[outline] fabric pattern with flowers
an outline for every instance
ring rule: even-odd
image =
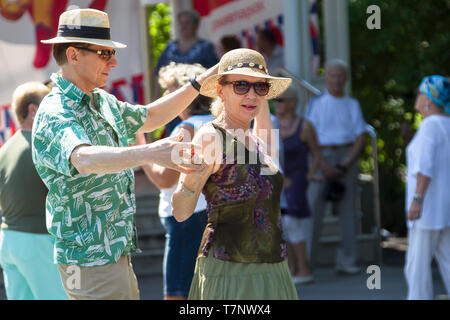
[[[203,236],[199,251],[199,256],[207,257],[211,253],[214,258],[227,261],[252,263],[267,262],[280,262],[286,258],[285,242],[281,231],[279,201],[282,185],[282,176],[280,171],[273,175],[262,175],[261,171],[265,164],[259,159],[263,158],[259,153],[256,158],[258,163],[238,163],[235,159],[234,163],[223,163],[217,173],[211,175],[203,188],[203,192],[207,201],[208,223]],[[231,139],[226,139],[227,132],[216,125],[212,124],[222,136],[223,140],[224,155],[232,148],[235,153],[238,148],[239,141]],[[245,148],[246,160],[251,158],[250,151]],[[226,141],[233,141],[228,145]]]

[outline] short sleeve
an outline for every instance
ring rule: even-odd
[[[352,100],[354,101],[355,109],[353,114],[354,116],[353,120],[354,126],[354,131],[355,137],[359,136],[360,135],[366,131],[367,129],[366,130],[367,125],[364,119],[361,108],[359,103],[356,99]]]
[[[311,98],[308,102],[306,106],[304,114],[304,118],[310,122],[315,128],[317,124],[316,120],[314,116],[314,104],[316,103],[317,99],[318,98]]]
[[[46,168],[64,175],[72,177],[78,173],[75,167],[71,164],[70,159],[71,154],[76,147],[83,144],[92,145],[92,144],[86,133],[81,125],[75,121],[75,119],[67,115],[60,114],[54,115],[49,115],[41,113],[36,122],[35,130],[33,130],[33,160],[39,172],[39,167]]]
[[[434,132],[435,128],[432,122],[429,122],[424,120],[420,126],[417,132],[415,137],[417,146],[418,146],[417,151],[414,155],[415,159],[413,168],[411,168],[411,172],[414,174],[420,173],[428,177],[432,178],[433,176],[434,166],[437,154],[437,147],[436,138],[437,134]]]
[[[134,105],[127,102],[122,102],[118,101],[121,116],[124,122],[127,133],[128,139],[129,144],[135,143],[135,136],[137,132],[144,124],[147,118],[148,110],[147,106],[141,105]]]

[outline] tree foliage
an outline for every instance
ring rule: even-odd
[[[420,122],[421,117],[414,109],[416,92],[422,78],[427,75],[436,74],[448,76],[450,69],[450,37],[448,21],[450,10],[450,0],[419,1],[401,0],[352,0],[349,4],[352,82],[352,94],[360,101],[366,120],[376,129],[378,136],[382,222],[384,228],[401,234],[405,232],[404,198],[405,188],[404,180],[405,166],[405,148],[413,132]],[[369,15],[365,12],[369,5],[378,5],[381,10],[381,29],[370,30],[365,26]],[[366,156],[362,163],[363,169],[371,170],[371,162],[367,160],[372,149],[369,145],[365,150]]]
[[[156,66],[158,59],[165,48],[167,44],[170,39],[170,33],[171,13],[170,6],[163,3],[156,4],[158,5],[149,6],[149,31],[151,42],[151,59],[152,67]]]

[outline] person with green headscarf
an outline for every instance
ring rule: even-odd
[[[450,83],[444,76],[432,75],[424,78],[421,82],[415,104],[415,108],[424,118],[420,125],[418,130],[406,150],[407,172],[406,201],[406,211],[408,222],[408,247],[404,271],[408,287],[408,293],[407,298],[411,300],[424,299],[428,300],[433,298],[433,288],[431,264],[433,257],[438,262],[440,273],[448,294],[450,294],[450,198],[448,194],[450,186]]]

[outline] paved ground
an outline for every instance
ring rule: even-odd
[[[314,283],[305,285],[297,286],[299,298],[305,300],[404,300],[406,296],[406,284],[404,279],[402,267],[396,266],[383,266],[380,268],[381,274],[381,289],[377,289],[369,290],[366,285],[367,280],[370,275],[365,273],[365,269],[360,275],[350,276],[337,275],[332,268],[318,268],[314,273],[316,280]],[[141,299],[148,300],[162,299],[162,281],[161,277],[153,277],[150,276],[139,279],[141,294]],[[436,296],[445,294],[445,289],[436,268],[435,267],[433,274],[434,289]]]
[[[380,268],[380,289],[373,289],[371,290],[367,288],[367,280],[372,274],[365,273],[368,266],[362,266],[361,274],[349,276],[336,274],[334,268],[328,267],[317,268],[314,273],[316,281],[311,284],[296,286],[300,299],[311,300],[405,300],[407,289],[405,279],[403,274],[404,258],[404,248],[401,250],[386,248],[383,251],[383,264]],[[154,300],[162,299],[162,287],[163,285],[161,276],[147,276],[139,279],[141,294],[141,298],[145,300]],[[434,291],[437,299],[446,293],[445,288],[440,277],[437,267],[434,264],[433,271],[433,277]]]
[[[367,280],[372,274],[366,274],[367,266],[362,266],[362,270],[360,274],[351,276],[339,275],[334,272],[333,268],[329,267],[317,268],[314,273],[316,280],[313,284],[297,286],[300,299],[309,300],[399,300],[405,299],[406,293],[406,285],[403,274],[404,252],[400,250],[388,249],[383,249],[383,264],[380,268],[380,289],[369,290],[367,287]],[[161,276],[146,276],[138,278],[141,295],[141,299],[146,300],[159,300],[163,299],[162,292],[163,285]],[[441,295],[445,295],[445,289],[436,266],[434,264],[433,275],[434,291],[437,299]],[[3,286],[0,289],[0,299],[4,300],[6,298]]]

